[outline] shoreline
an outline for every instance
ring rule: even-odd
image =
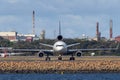
[[[1,74],[73,74],[86,73],[86,74],[89,73],[120,73],[120,71],[58,71],[54,70],[56,71],[38,71],[40,72],[32,71],[15,71],[17,72],[13,71],[1,72],[0,73]]]

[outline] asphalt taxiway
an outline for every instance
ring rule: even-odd
[[[3,58],[5,57],[0,57],[0,61],[45,61],[46,55],[45,57],[31,56],[9,56],[7,57]],[[84,56],[80,57],[75,57],[75,61],[83,61],[81,60],[86,61],[90,61],[103,60],[109,60],[116,61],[120,61],[120,56]],[[70,56],[62,56],[62,61],[69,61]],[[53,61],[58,61],[58,56],[50,56],[52,62]]]

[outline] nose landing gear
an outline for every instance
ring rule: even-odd
[[[58,60],[62,60],[62,55],[59,55]]]

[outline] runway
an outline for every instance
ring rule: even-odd
[[[10,56],[3,58],[4,57],[0,57],[0,61],[45,61],[46,55],[45,57],[31,56]],[[75,61],[92,61],[105,60],[119,61],[120,61],[120,56],[84,56],[80,57],[75,57]],[[69,61],[70,56],[62,56],[62,61]],[[53,61],[58,61],[58,56],[50,56],[52,62]]]

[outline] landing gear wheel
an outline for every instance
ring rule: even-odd
[[[75,60],[75,57],[71,56],[73,57],[70,57],[70,61],[73,60]]]
[[[60,56],[59,55],[58,60],[62,60],[62,56]]]
[[[50,57],[47,56],[46,59],[46,61],[50,61]]]

